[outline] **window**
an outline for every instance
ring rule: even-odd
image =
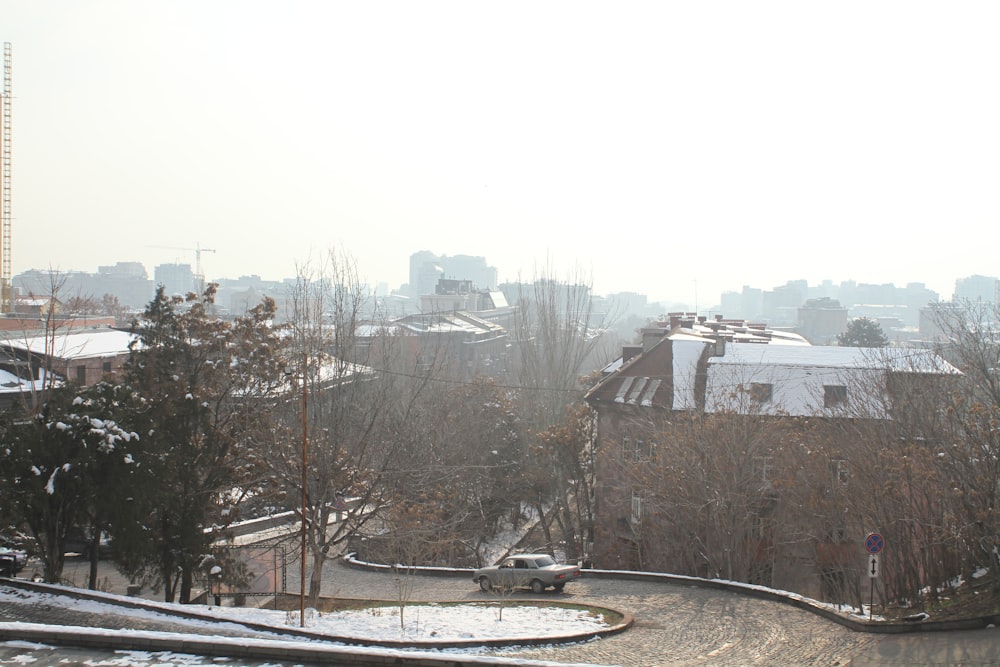
[[[847,387],[842,385],[824,385],[824,407],[829,408],[844,407],[847,402]]]
[[[772,474],[772,458],[769,456],[758,456],[754,458],[754,465],[755,471],[762,482],[769,482]]]
[[[772,401],[773,391],[773,385],[770,383],[751,383],[750,396],[753,401],[757,403],[769,403]]]
[[[628,461],[637,462],[645,460],[652,456],[652,446],[643,439],[639,438],[635,438],[626,435],[622,437],[622,446],[621,453],[623,461]]]
[[[79,366],[75,368],[76,372],[76,380],[78,384],[82,385],[86,384],[86,366]]]
[[[104,373],[110,373],[112,370],[112,362],[110,361],[104,361],[102,367]]]
[[[631,499],[631,504],[630,523],[634,525],[641,523],[643,506],[642,498],[633,492]]]
[[[850,472],[848,463],[846,460],[837,459],[830,461],[830,468],[833,479],[833,481],[843,485],[848,483],[850,476]]]

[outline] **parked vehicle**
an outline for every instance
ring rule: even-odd
[[[536,594],[540,594],[547,588],[553,588],[558,592],[562,591],[566,583],[577,579],[582,575],[578,565],[560,564],[547,554],[517,554],[505,558],[499,564],[477,569],[473,575],[473,581],[477,583],[483,591],[490,591],[494,589],[509,590],[526,587]]]

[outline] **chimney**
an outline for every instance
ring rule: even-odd
[[[622,359],[623,363],[626,363],[643,352],[643,347],[636,345],[627,345],[622,347]]]
[[[720,336],[715,339],[714,352],[712,356],[720,357],[725,356],[726,342],[725,338]]]
[[[658,328],[642,328],[642,352],[646,352],[662,340],[668,332],[666,330]]]

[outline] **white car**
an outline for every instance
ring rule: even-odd
[[[504,558],[499,564],[477,569],[473,575],[473,581],[477,583],[483,591],[490,591],[496,588],[509,591],[515,588],[526,587],[536,594],[540,594],[548,587],[554,588],[556,592],[561,592],[566,584],[582,576],[579,566],[558,563],[548,554],[518,554]]]

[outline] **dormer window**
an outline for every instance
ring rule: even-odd
[[[846,406],[847,400],[847,387],[843,385],[824,385],[824,408],[836,408]]]
[[[757,382],[751,384],[750,391],[750,396],[753,401],[760,404],[769,403],[772,401],[773,393],[773,385],[770,383],[755,383]]]

